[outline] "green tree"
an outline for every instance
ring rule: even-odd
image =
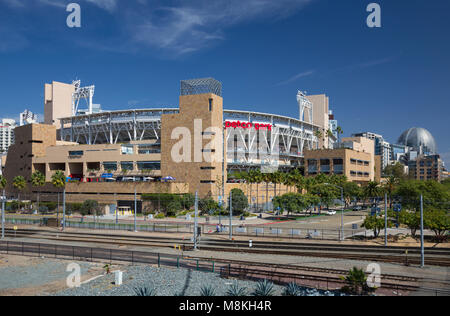
[[[5,189],[7,185],[7,180],[4,176],[0,175],[0,190],[5,190]]]
[[[64,172],[60,171],[56,171],[52,176],[51,178],[51,182],[54,187],[63,190],[63,230],[65,227],[65,211],[66,207],[65,200],[65,194],[66,178]],[[57,210],[58,216],[59,214],[59,205],[58,207],[58,212]],[[59,221],[59,216],[57,217]]]
[[[232,202],[233,214],[240,215],[242,215],[249,205],[248,200],[243,191],[239,189],[233,189],[231,190],[232,198]]]
[[[207,197],[203,199],[199,199],[198,205],[199,209],[203,214],[207,214],[211,211],[216,211],[220,209],[220,208],[217,202],[211,197]]]
[[[336,131],[338,135],[338,143],[340,146],[340,137],[344,132],[341,126],[338,126],[336,130]]]
[[[375,215],[373,216],[366,216],[366,217],[361,227],[366,229],[373,230],[374,236],[376,238],[378,237],[380,233],[385,227],[385,221],[384,217]],[[392,223],[389,219],[388,222],[388,228],[392,228]]]
[[[359,186],[354,182],[345,182],[342,187],[343,187],[344,196],[345,202],[345,207],[349,207],[348,206],[352,200],[356,200],[361,196],[362,190],[360,186]]]
[[[408,227],[411,231],[411,235],[414,239],[416,237],[416,233],[419,228],[420,230],[420,212],[414,211],[409,211],[405,209],[401,209],[403,210],[398,214],[399,218],[399,223],[404,225]]]
[[[387,180],[383,185],[383,189],[386,193],[388,195],[389,201],[389,207],[392,208],[392,196],[396,189],[400,181],[399,179],[394,176],[389,176]]]
[[[94,217],[94,222],[96,222],[96,217],[100,215],[101,215],[101,210],[99,205],[97,201],[93,200],[86,200],[83,204],[81,208],[81,212],[83,216],[89,215],[93,215]]]
[[[386,166],[383,172],[384,176],[387,177],[394,177],[396,181],[406,179],[405,168],[403,164],[399,162],[397,162],[397,163]]]
[[[441,210],[430,210],[424,213],[424,224],[425,228],[432,230],[435,234],[438,240],[439,241],[443,241],[446,237],[450,229],[450,215],[448,212]]]
[[[424,210],[448,210],[450,199],[450,194],[443,185],[433,180],[428,181],[406,180],[399,184],[395,194],[401,201],[403,208],[413,211],[417,211],[420,210],[420,197],[422,194],[423,198]]]
[[[13,187],[18,190],[18,194],[19,208],[20,210],[21,201],[20,196],[20,192],[21,192],[25,189],[27,184],[26,179],[22,176],[16,176],[13,180]]]
[[[195,203],[195,197],[193,194],[187,193],[189,194],[184,194],[182,197],[182,204],[184,209],[186,210],[190,210],[194,207]]]
[[[42,188],[45,184],[45,177],[41,172],[37,171],[33,173],[31,177],[31,182],[32,186],[38,188],[37,201],[37,209],[39,212],[40,208],[40,188]]]
[[[340,190],[336,187],[322,183],[324,184],[318,184],[311,188],[311,194],[315,195],[319,197],[322,204],[326,205],[327,209],[329,209],[330,205],[332,205],[334,200],[340,198]]]
[[[376,182],[370,181],[363,189],[364,194],[365,198],[370,200],[371,199],[378,198],[380,195],[381,191],[378,183]]]

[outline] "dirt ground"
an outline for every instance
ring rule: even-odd
[[[4,284],[0,288],[0,296],[48,296],[63,290],[67,289],[66,279],[70,272],[66,272],[65,269],[69,261],[41,258],[0,254],[0,282]],[[99,275],[105,274],[102,264],[80,262],[81,265],[88,266],[87,271],[82,271],[81,282],[83,282]],[[50,260],[53,264],[48,269],[43,271],[42,268],[48,265]],[[53,267],[58,266],[57,272]],[[14,280],[18,280],[17,284]]]

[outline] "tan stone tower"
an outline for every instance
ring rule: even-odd
[[[214,198],[221,194],[223,183],[226,183],[226,173],[223,177],[223,170],[226,170],[226,160],[223,149],[223,100],[221,96],[221,84],[213,78],[182,81],[181,86],[180,109],[178,114],[172,114],[162,115],[161,142],[161,169],[162,177],[170,176],[175,178],[177,182],[185,182],[190,184],[188,189],[193,193],[198,190],[200,198],[211,194]]]

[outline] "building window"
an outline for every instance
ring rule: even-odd
[[[121,169],[124,170],[132,171],[134,168],[134,166],[133,162],[121,162]]]
[[[123,146],[121,147],[121,151],[122,155],[133,155],[134,152],[132,144],[131,146]]]
[[[212,112],[213,108],[213,99],[209,99],[209,111]]]
[[[202,152],[205,153],[215,153],[215,149],[202,149]]]
[[[138,146],[138,154],[157,154],[161,153],[161,149],[160,144],[144,144]]]
[[[82,151],[69,151],[69,157],[79,157],[84,155],[84,152]]]
[[[212,180],[201,180],[200,183],[205,184],[213,184],[217,182],[213,180]]]
[[[161,168],[161,162],[159,161],[149,161],[147,162],[137,162],[138,170],[160,170]]]
[[[103,164],[104,170],[108,170],[115,171],[117,170],[117,162],[104,162]]]

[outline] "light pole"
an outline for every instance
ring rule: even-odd
[[[134,231],[137,232],[137,191],[136,186],[135,184],[134,197]]]
[[[343,241],[344,239],[344,212],[345,206],[344,204],[343,189],[344,191],[343,187],[334,184],[326,183],[324,184],[326,185],[333,186],[340,189],[341,191],[341,201],[342,205],[341,218],[341,229],[340,240]]]
[[[198,212],[198,192],[196,192],[195,195],[195,205],[194,222],[194,237],[193,235],[194,241],[194,250],[197,250],[197,243],[198,245],[197,239],[198,235],[197,237],[198,224],[197,220]]]
[[[388,233],[387,235],[388,222],[387,205],[387,193],[385,193],[385,247],[387,247],[388,243]]]
[[[229,204],[230,210],[230,216],[229,221],[230,221],[229,225],[230,223],[229,232],[229,239],[232,240],[233,229],[232,224],[232,191],[230,191],[230,197],[229,195],[230,200]]]
[[[420,200],[420,221],[421,239],[421,268],[424,268],[425,264],[424,247],[424,223],[423,218],[424,214],[423,203],[423,196],[421,193]]]
[[[1,198],[2,202],[2,212],[1,216],[2,232],[1,239],[4,239],[5,237],[5,200],[6,202],[5,190],[3,190],[3,194]]]

